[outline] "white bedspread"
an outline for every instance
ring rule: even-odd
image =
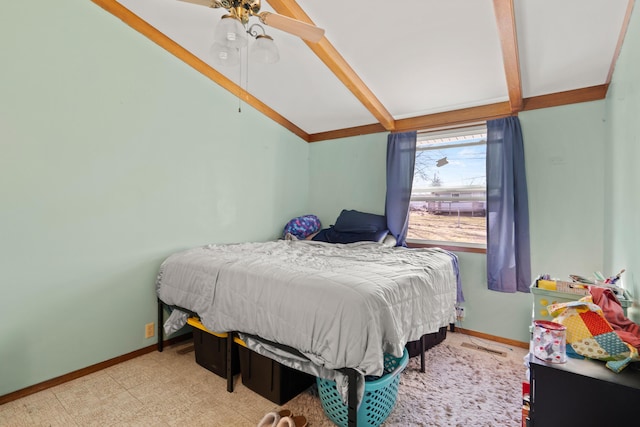
[[[332,244],[309,241],[283,241],[205,246],[173,254],[161,265],[157,286],[158,297],[166,304],[180,306],[198,313],[204,326],[213,331],[240,331],[297,349],[315,365],[310,367],[300,360],[286,360],[287,356],[249,340],[246,344],[260,353],[269,355],[290,366],[327,378],[338,378],[332,370],[348,367],[356,369],[364,375],[382,375],[384,351],[400,358],[405,344],[455,321],[456,279],[450,253],[437,249],[390,248],[377,243]]]

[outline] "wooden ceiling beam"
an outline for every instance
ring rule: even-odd
[[[509,102],[501,102],[487,105],[467,108],[453,111],[449,111],[399,120],[396,121],[396,127],[398,131],[424,130],[446,126],[452,126],[472,122],[489,120],[508,116],[512,115]]]
[[[338,78],[356,97],[379,122],[386,130],[391,131],[395,130],[395,121],[393,117],[382,104],[330,42],[324,37],[317,43],[305,42],[309,47],[327,66]],[[314,25],[314,23],[299,5],[293,0],[266,0],[277,13],[283,15]]]
[[[615,68],[615,66],[625,38],[628,26],[634,6],[635,0],[629,0],[623,21],[622,26],[614,54],[606,80],[606,84],[610,84]]]
[[[513,38],[507,44],[511,45],[509,57],[505,57],[505,69],[509,86],[509,102],[499,103],[397,120],[392,117],[326,39],[317,44],[321,54],[316,53],[330,68],[343,82],[369,109],[380,122],[371,124],[311,134],[305,132],[165,35],[116,1],[112,0],[90,0],[154,42],[260,112],[291,131],[307,142],[315,142],[347,137],[392,131],[423,130],[509,116],[524,111],[605,99],[614,67],[624,38],[634,4],[634,0],[630,0],[617,47],[606,84],[522,99],[514,21],[511,17],[512,32],[501,30],[501,41],[505,52],[502,34],[513,33]],[[270,0],[269,2],[284,7],[277,12],[310,23],[313,23],[293,0]],[[513,16],[513,7],[512,0],[494,0],[497,17]],[[313,49],[317,45],[307,44]],[[508,12],[501,9],[506,6]],[[335,68],[329,64],[335,63]]]
[[[516,113],[522,109],[523,103],[522,89],[517,38],[513,0],[493,0],[494,8],[500,41],[507,84],[508,89],[509,101],[512,113]]]
[[[424,130],[494,119],[513,115],[509,101],[487,105],[397,120],[396,125],[396,131]],[[532,97],[523,99],[522,111],[528,111],[543,108],[547,108],[606,99],[608,84],[596,86]],[[384,128],[376,124],[371,124],[352,128],[329,131],[309,135],[309,142],[316,142],[358,135],[385,132]]]
[[[309,135],[309,142],[317,142],[326,140],[342,138],[385,132],[387,131],[380,123],[375,123],[373,124],[360,126],[324,132],[321,132]]]
[[[114,0],[90,0],[157,44],[169,52],[237,97],[260,112],[294,133],[308,143],[310,135],[271,108],[210,66],[125,7]]]
[[[536,109],[553,107],[597,100],[605,99],[608,89],[608,84],[589,87],[544,95],[529,98],[525,98],[523,104],[523,111],[528,111]]]

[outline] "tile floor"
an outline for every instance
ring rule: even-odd
[[[187,342],[165,348],[162,353],[153,352],[89,375],[0,406],[0,426],[147,426],[209,426],[243,427],[255,426],[264,414],[277,408],[275,404],[244,387],[237,376],[234,394],[226,392],[226,380],[212,373],[196,364],[193,351],[182,354],[178,350],[191,348],[191,343]]]
[[[278,409],[277,405],[246,388],[236,375],[234,393],[226,392],[226,380],[212,373],[196,364],[191,341],[168,347],[161,353],[155,351],[134,359],[0,406],[0,426],[18,427],[23,426],[165,426],[250,427],[255,426],[265,413]],[[508,348],[499,344],[457,333],[448,333],[446,341],[452,344],[471,342],[478,344],[488,344],[498,349]],[[527,350],[518,348],[510,348],[508,356],[520,361]]]

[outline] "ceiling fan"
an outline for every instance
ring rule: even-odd
[[[256,16],[264,24],[292,34],[312,43],[316,43],[320,41],[324,35],[324,29],[315,26],[286,16],[266,11],[260,12],[261,0],[179,0],[181,1],[213,8],[223,8],[228,10],[230,15],[239,20],[246,25],[250,16]]]

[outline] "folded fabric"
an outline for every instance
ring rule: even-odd
[[[554,304],[547,306],[548,312],[554,317],[553,321],[566,326],[567,333],[566,340],[568,353],[574,352],[582,356],[593,359],[606,361],[606,367],[615,372],[621,372],[630,362],[640,360],[637,349],[633,346],[626,343],[618,336],[604,316],[602,309],[592,302],[592,297],[588,295],[576,301]]]
[[[640,350],[640,326],[629,319],[625,315],[621,304],[611,289],[594,286],[591,286],[589,289],[593,299],[593,302],[601,308],[607,321],[610,323],[614,330],[622,340]]]

